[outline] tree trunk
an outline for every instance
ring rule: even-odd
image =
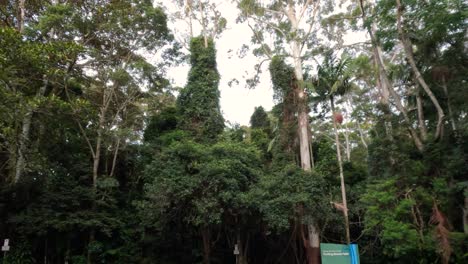
[[[416,64],[414,59],[411,41],[409,40],[404,32],[402,24],[402,15],[403,9],[400,0],[396,0],[397,6],[397,24],[400,40],[404,48],[406,57],[417,80],[431,100],[435,107],[436,107],[438,118],[435,136],[436,139],[442,136],[443,128],[444,112],[437,99],[425,81]]]
[[[465,235],[468,235],[468,196],[464,198],[463,218],[463,227]]]
[[[95,152],[94,151],[95,154],[93,158],[93,177],[92,181],[93,187],[94,192],[96,193],[97,189],[97,182],[99,170],[100,156],[102,140],[102,131],[101,127],[99,127],[97,133],[96,143]],[[99,125],[101,125],[101,121],[100,120]],[[100,119],[102,119],[101,116]]]
[[[120,137],[118,137],[114,152],[112,164],[111,171],[109,175],[110,177],[114,176],[115,170],[117,159],[119,149],[120,145],[120,141],[121,141]]]
[[[193,32],[192,14],[192,4],[190,0],[186,0],[185,4],[186,6],[186,15],[188,16],[189,26],[190,38],[192,38],[194,37]]]
[[[383,78],[381,75],[380,71],[378,71],[377,86],[381,95],[380,99],[380,103],[384,108],[384,122],[386,137],[392,141],[393,143],[393,131],[391,119],[391,111],[389,97],[389,88],[384,83]],[[379,65],[377,56],[381,57],[381,51],[378,46],[374,51],[374,60],[375,66],[378,70],[379,69]]]
[[[356,123],[358,130],[361,141],[363,145],[367,150],[368,148],[368,147],[365,136],[363,130],[361,126],[358,118],[356,118]],[[353,97],[351,96],[347,96],[347,101],[349,106],[352,110],[352,112],[354,112],[353,101]]]
[[[350,143],[349,140],[349,130],[348,125],[349,124],[345,123],[345,132],[344,134],[346,146],[345,150],[346,152],[346,161],[348,162],[350,161],[351,149]],[[334,121],[335,123],[335,120]]]
[[[417,106],[418,118],[419,128],[422,140],[427,140],[427,131],[425,123],[423,108],[421,95],[420,94],[418,90],[416,93],[416,100]]]
[[[102,98],[102,104],[100,108],[99,117],[99,121],[97,131],[96,143],[93,158],[93,187],[95,194],[97,189],[97,182],[99,170],[100,159],[101,147],[103,139],[103,130],[105,125],[107,112],[109,106],[111,101],[112,94],[112,90],[108,88],[104,87]]]
[[[319,235],[319,231],[316,226],[316,224],[309,224],[308,226],[307,224],[308,239],[304,239],[304,244],[307,261],[308,264],[316,263],[320,263],[320,252],[319,248],[320,246]],[[305,234],[302,235],[305,236]]]
[[[208,228],[207,227],[203,227],[201,231],[203,243],[203,263],[206,264],[210,264],[211,246],[210,233]]]
[[[47,232],[46,234],[44,244],[44,264],[47,264],[48,263],[47,258],[48,247],[48,243]]]
[[[36,108],[32,106],[28,106],[27,109],[27,113],[26,113],[22,123],[22,128],[20,136],[18,142],[19,147],[18,148],[17,159],[15,169],[14,184],[18,183],[21,179],[24,171],[26,159],[26,153],[28,148],[28,144],[30,141],[30,132],[32,121],[33,115],[36,109]],[[44,96],[48,83],[45,75],[44,78],[44,85],[40,87],[36,94],[35,98],[40,98]]]
[[[405,122],[410,134],[413,139],[415,145],[420,152],[422,152],[424,148],[423,144],[417,133],[413,127],[406,108],[402,105],[400,97],[393,88],[385,68],[382,53],[376,37],[375,36],[375,24],[370,25],[372,26],[367,26],[367,29],[370,36],[373,47],[373,52],[376,59],[379,76],[382,87],[387,87],[389,94],[394,98],[396,108],[402,113]],[[363,0],[359,0],[360,7],[364,24],[368,20],[364,9]]]
[[[87,251],[87,264],[91,264],[93,263],[92,260],[92,256],[90,248],[90,245],[94,242],[95,238],[95,234],[94,230],[91,230],[89,233],[89,237]]]
[[[247,258],[248,240],[246,241],[245,246],[241,238],[240,228],[238,228],[236,232],[238,251],[239,249],[239,255],[237,256],[238,260],[238,263],[236,264],[248,264]]]
[[[202,33],[202,34],[204,38],[204,44],[205,48],[208,48],[208,32],[206,30],[206,25],[204,9],[202,1],[199,1],[199,6],[201,14]]]
[[[332,96],[330,99],[332,114],[333,112],[333,119],[332,117],[335,136],[336,152],[339,169],[340,178],[341,184],[341,188],[342,202],[343,208],[342,210],[345,222],[346,241],[349,246],[350,243],[350,235],[349,226],[348,211],[346,193],[346,189],[345,185],[343,167],[342,162],[341,151],[339,145],[339,139],[336,121],[334,117],[335,109],[334,103],[334,99]]]
[[[361,141],[363,145],[367,150],[368,148],[368,146],[365,138],[364,133],[362,129],[359,121],[356,121],[358,129],[360,136]]]
[[[298,86],[297,93],[298,105],[297,109],[298,113],[298,124],[301,167],[304,171],[309,172],[311,171],[311,161],[309,145],[309,124],[307,100],[307,96],[304,90],[304,82],[302,65],[301,48],[299,41],[294,37],[289,43],[292,52],[294,64],[294,72]],[[320,259],[319,244],[320,244],[319,229],[315,223],[307,225],[308,233],[308,243],[304,243],[305,248],[307,255],[308,264],[316,264],[320,263]],[[291,33],[294,34],[298,32],[299,26],[299,22],[293,5],[289,4],[286,14],[291,24],[292,28]]]
[[[303,84],[302,62],[301,61],[299,51],[299,44],[297,41],[293,41],[292,45],[294,57],[295,74],[299,87],[297,90],[298,104],[298,123],[299,137],[300,153],[301,167],[304,171],[311,172],[311,159],[309,145],[309,121],[307,107],[307,96],[304,91]],[[310,264],[319,264],[319,248],[320,240],[318,231],[318,227],[313,224],[309,224],[308,227],[309,243],[305,243],[308,262]]]
[[[310,156],[312,169],[315,169],[315,166],[314,157],[312,143],[313,142],[309,141],[309,144]],[[308,138],[310,139],[310,137]]]
[[[69,264],[70,258],[70,238],[67,234],[67,241],[65,254],[64,258],[64,262],[65,264]]]
[[[25,12],[25,0],[18,0],[17,9],[17,29],[19,33],[23,33],[24,28]]]
[[[449,117],[452,128],[452,129],[455,133],[457,130],[456,124],[452,109],[451,104],[450,98],[448,92],[447,86],[446,83],[445,76],[442,76],[442,86],[444,91],[444,95],[446,96],[448,110],[449,112]]]
[[[299,87],[297,90],[298,106],[298,122],[299,138],[301,167],[304,171],[311,172],[311,161],[309,145],[309,121],[307,108],[307,96],[304,91],[304,85],[301,55],[300,54],[300,46],[297,40],[291,40],[291,48],[293,52],[294,66],[295,77]],[[318,227],[313,224],[309,224],[308,227],[309,243],[305,244],[308,262],[310,264],[319,264],[319,254],[320,256],[319,248],[320,240],[318,231]]]
[[[14,182],[15,184],[19,182],[22,177],[23,171],[25,167],[25,162],[26,158],[25,157],[29,140],[30,130],[31,124],[32,122],[33,110],[30,106],[23,120],[22,129],[19,139],[19,145],[16,164]]]

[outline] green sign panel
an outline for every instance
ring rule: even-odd
[[[359,264],[359,257],[358,246],[355,244],[347,245],[339,244],[321,243],[320,246],[322,264]]]

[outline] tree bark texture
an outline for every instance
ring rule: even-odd
[[[19,33],[22,33],[24,29],[25,11],[25,0],[18,0],[17,7],[17,29]]]
[[[398,94],[394,89],[389,79],[386,71],[385,66],[381,52],[381,49],[378,43],[377,39],[375,35],[375,24],[367,27],[368,32],[370,36],[373,48],[374,57],[376,58],[377,66],[380,80],[382,87],[386,86],[390,95],[394,100],[396,108],[400,111],[403,116],[405,122],[408,130],[410,134],[413,139],[415,145],[419,151],[423,151],[424,147],[423,143],[420,138],[416,131],[412,126],[412,123],[408,115],[408,110],[402,105],[401,98]],[[365,24],[367,20],[367,16],[364,9],[363,0],[359,0],[362,17]]]
[[[418,120],[420,133],[422,140],[427,140],[427,132],[424,115],[422,99],[420,94],[418,90],[416,93],[416,102],[417,106]]]
[[[431,100],[435,107],[437,111],[438,119],[436,129],[435,138],[437,139],[442,136],[443,130],[444,112],[437,99],[425,81],[417,66],[413,55],[412,44],[406,35],[403,28],[402,22],[403,8],[401,4],[400,0],[396,0],[397,6],[397,25],[400,41],[404,48],[405,54],[408,61],[414,74],[416,79],[422,87]]]
[[[453,112],[447,86],[445,76],[442,76],[442,87],[444,91],[444,94],[446,98],[449,115],[450,122],[452,127],[453,131],[457,132],[457,128]]]
[[[26,156],[27,150],[29,146],[30,140],[30,132],[33,119],[34,112],[36,111],[36,107],[32,106],[28,106],[26,112],[25,116],[22,123],[22,127],[20,136],[18,140],[17,157],[15,169],[14,184],[18,183],[21,179],[25,168],[26,160]],[[48,83],[48,81],[44,75],[44,83],[36,93],[35,98],[41,98],[44,96]]]
[[[299,87],[297,90],[298,106],[298,123],[301,167],[304,171],[311,172],[311,161],[309,143],[309,120],[306,102],[307,102],[307,95],[304,90],[304,82],[302,64],[300,43],[295,39],[289,41],[293,56],[295,77]],[[320,239],[318,227],[313,224],[309,224],[308,227],[309,243],[304,243],[305,249],[307,253],[308,264],[318,264],[320,255],[319,248]],[[297,32],[299,27],[294,8],[289,5],[287,15],[291,23],[293,32]]]

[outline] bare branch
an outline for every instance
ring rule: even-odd
[[[266,21],[260,19],[254,16],[251,16],[253,17],[249,17],[259,22],[272,28],[273,29],[277,30],[285,39],[287,38],[287,34],[280,28],[279,27],[272,24]]]
[[[81,133],[85,139],[89,148],[90,151],[93,158],[93,160],[96,156],[94,149],[85,131],[80,122],[76,119],[77,111],[75,107],[71,103],[71,99],[69,94],[68,89],[66,85],[66,79],[65,82],[65,88],[64,86],[65,93],[69,102],[70,102],[70,107],[72,108],[72,112],[74,117],[75,122],[77,123]]]
[[[312,16],[312,20],[309,27],[308,31],[304,36],[304,40],[301,46],[300,50],[301,54],[304,47],[306,42],[305,40],[308,38],[312,31],[313,27],[315,23],[315,19],[318,9],[320,0],[316,0],[314,10]]]
[[[304,4],[304,6],[303,6],[299,16],[297,20],[298,21],[297,23],[299,24],[304,15],[304,14],[306,11],[309,5],[311,5],[312,1],[313,0],[307,0]],[[316,4],[318,2],[317,0]]]
[[[247,23],[249,27],[252,31],[254,35],[258,42],[259,41],[261,44],[260,36],[259,38],[257,31],[249,24],[251,23]],[[270,60],[272,57],[272,55],[270,51],[266,50],[264,46],[262,44],[261,47],[262,48],[264,52],[269,58]]]

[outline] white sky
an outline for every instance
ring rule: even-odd
[[[246,56],[241,59],[237,55],[237,51],[245,44],[249,45],[251,39],[252,33],[249,27],[245,24],[238,24],[235,22],[238,12],[237,7],[229,1],[224,1],[217,1],[219,4],[218,9],[227,21],[227,28],[215,42],[217,50],[217,63],[221,78],[219,87],[221,94],[220,102],[223,115],[226,121],[243,125],[249,125],[249,119],[256,106],[263,106],[267,112],[272,109],[273,104],[273,91],[271,87],[270,76],[267,68],[268,64],[264,63],[263,68],[263,72],[260,77],[260,82],[255,89],[249,89],[245,87],[244,77],[253,77],[254,67],[260,60],[248,52]],[[168,69],[168,75],[173,81],[174,85],[182,87],[185,85],[189,68],[189,64]],[[177,32],[188,32],[188,28],[185,22],[178,21],[168,25],[174,30],[177,37]],[[362,41],[364,34],[354,34],[347,39],[346,43]],[[238,79],[240,84],[234,84],[230,87],[227,83],[234,78]],[[176,10],[175,6],[168,6],[166,2],[165,5],[169,12]],[[194,26],[195,35],[200,31]]]

